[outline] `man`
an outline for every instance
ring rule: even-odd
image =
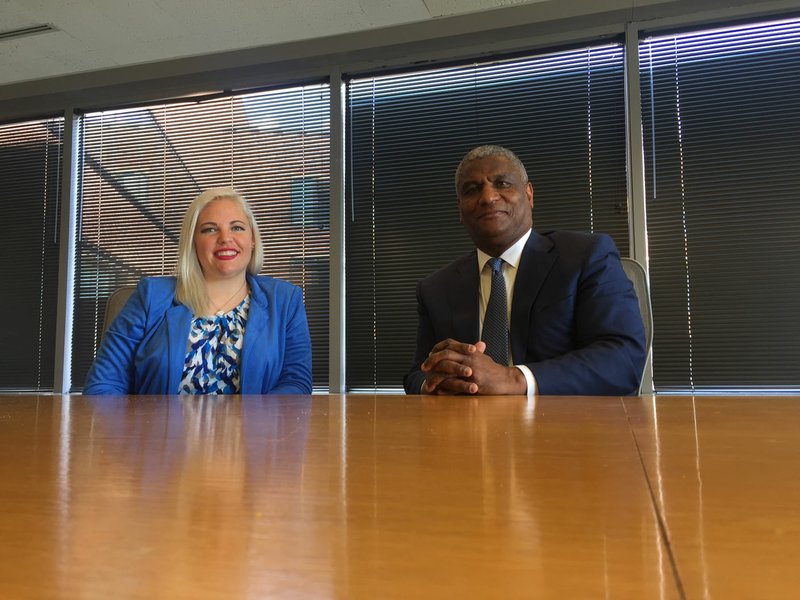
[[[406,394],[499,394],[620,395],[637,393],[645,360],[645,334],[635,292],[623,270],[615,244],[608,235],[559,231],[540,233],[532,230],[533,189],[524,167],[514,153],[500,146],[480,146],[467,153],[455,173],[460,218],[478,249],[420,281],[417,287],[418,311],[417,346],[414,365],[404,379]]]

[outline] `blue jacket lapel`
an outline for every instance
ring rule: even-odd
[[[262,394],[262,379],[266,369],[268,354],[263,343],[258,344],[267,326],[268,312],[268,300],[262,289],[254,279],[248,276],[248,282],[250,286],[251,301],[245,333],[243,342],[240,385],[242,394]]]
[[[477,253],[474,251],[466,256],[461,258],[455,266],[454,275],[448,283],[448,304],[451,311],[455,340],[472,343],[479,341],[479,295],[476,291],[480,289],[480,282],[477,261]]]
[[[192,314],[188,307],[181,304],[174,303],[166,312],[169,351],[167,371],[166,393],[171,394],[179,393],[180,382],[182,377],[192,319]]]
[[[551,241],[547,238],[532,231],[531,235],[523,250],[517,275],[515,280],[513,296],[510,329],[510,341],[513,363],[520,364],[525,362],[531,310],[534,302],[547,276],[558,257],[558,252]]]

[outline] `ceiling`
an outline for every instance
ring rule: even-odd
[[[532,44],[562,43],[576,32],[592,39],[604,35],[620,35],[627,23],[675,22],[747,17],[800,9],[799,0],[173,0],[0,0],[0,120],[57,112],[68,106],[81,108],[175,97],[206,91],[217,91],[221,80],[238,89],[265,85],[271,81],[285,82],[287,71],[299,78],[319,76],[326,68],[344,66],[366,69],[449,57],[524,48]],[[13,31],[44,25],[53,26],[49,32],[13,37]]]
[[[263,46],[427,21],[440,18],[518,5],[557,1],[552,0],[231,0],[227,2],[215,0],[0,0],[0,85],[157,61]],[[20,37],[2,38],[3,33],[49,23],[56,30]]]

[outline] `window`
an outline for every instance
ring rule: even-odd
[[[797,299],[800,293],[800,81],[800,21],[794,20],[648,37],[639,43],[645,149],[650,274],[655,327],[653,356],[654,382],[657,390],[796,389],[800,386],[800,321],[797,317]]]
[[[628,253],[623,51],[620,43],[447,68],[388,75],[353,78],[348,87],[349,123],[349,190],[346,239],[347,291],[347,385],[350,390],[402,387],[402,378],[413,360],[416,333],[415,282],[473,247],[459,222],[454,187],[454,171],[462,156],[474,146],[491,143],[507,146],[520,156],[534,185],[534,225],[538,230],[571,229],[611,233],[623,255]]]
[[[329,177],[300,176],[292,178],[291,189],[291,210],[293,223],[306,227],[329,228],[330,224],[329,211],[327,205],[330,194],[330,182]]]
[[[63,133],[63,118],[0,125],[0,189],[4,190],[0,205],[0,221],[7,230],[7,244],[0,270],[4,290],[0,297],[0,312],[4,317],[4,338],[12,349],[4,352],[0,367],[0,388],[7,390],[51,390],[53,385],[56,318],[58,295],[60,206]]]
[[[143,275],[169,275],[174,271],[181,220],[191,200],[204,189],[232,184],[249,200],[260,226],[265,250],[264,273],[288,280],[303,287],[313,346],[313,382],[315,387],[327,386],[328,361],[329,193],[318,186],[313,194],[304,196],[304,218],[295,218],[295,179],[326,180],[329,176],[329,85],[323,84],[234,96],[201,102],[173,104],[86,114],[82,121],[81,183],[73,333],[73,387],[81,388],[99,342],[106,301],[113,289],[134,283]]]

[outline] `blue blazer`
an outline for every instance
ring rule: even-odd
[[[182,376],[193,315],[189,308],[175,300],[176,279],[172,277],[146,277],[141,280],[132,296],[105,333],[101,346],[87,376],[83,393],[88,395],[151,394],[178,394]],[[310,394],[312,390],[311,377],[311,346],[308,325],[300,288],[287,282],[269,277],[247,275],[251,292],[251,300],[243,344],[240,371],[241,394]]]
[[[541,234],[533,231],[523,251],[514,287],[510,325],[510,342],[513,364],[527,364],[536,379],[539,395],[627,395],[637,393],[646,357],[644,328],[635,292],[620,263],[618,249],[608,235],[560,231]],[[417,290],[418,320],[417,347],[413,366],[404,379],[405,391],[410,394],[419,394],[425,376],[419,368],[435,343],[448,338],[473,343],[479,341],[479,274],[476,252],[474,251],[418,282]]]

